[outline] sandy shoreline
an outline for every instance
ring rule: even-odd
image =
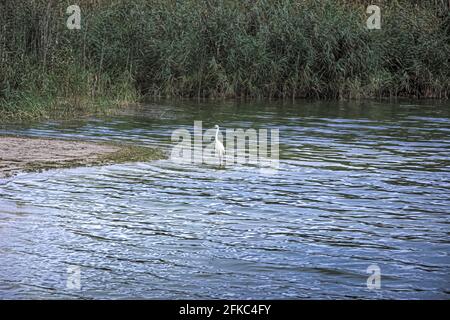
[[[12,176],[20,172],[27,171],[37,171],[54,168],[94,165],[115,162],[125,162],[128,155],[131,162],[145,159],[146,158],[157,158],[162,158],[155,150],[137,147],[118,146],[101,143],[77,141],[24,137],[6,136],[0,136],[0,178],[4,178]],[[147,150],[145,154],[141,153],[143,149]],[[154,152],[149,154],[148,150]]]

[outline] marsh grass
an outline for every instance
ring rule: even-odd
[[[384,97],[448,98],[450,85],[450,30],[448,1],[440,0],[416,1],[371,1],[382,7],[382,29],[369,31],[365,27],[367,1],[349,0],[254,0],[250,1],[190,0],[132,0],[128,1],[78,0],[82,13],[82,30],[68,30],[65,25],[67,17],[65,10],[70,1],[18,0],[0,2],[0,120],[51,117],[71,117],[85,113],[109,112],[118,106],[134,102],[143,97],[248,98],[298,98],[349,99]]]

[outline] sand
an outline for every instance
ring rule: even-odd
[[[79,166],[97,164],[102,162],[109,156],[119,151],[121,147],[106,144],[102,144],[90,142],[34,138],[0,136],[0,178],[4,178],[12,176],[22,171],[32,171],[53,168]]]

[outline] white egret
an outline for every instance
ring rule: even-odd
[[[219,130],[219,126],[217,125],[215,125],[216,130],[215,139],[215,148],[216,156],[218,156],[219,160],[219,165],[221,166],[223,161],[224,153],[225,155],[225,150],[224,146],[220,140],[218,138]]]

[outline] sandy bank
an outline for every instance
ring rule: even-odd
[[[159,150],[134,146],[109,144],[79,141],[6,136],[0,136],[0,178],[12,176],[22,171],[37,171],[54,168],[81,166],[133,161],[142,161],[162,158],[163,154]]]

